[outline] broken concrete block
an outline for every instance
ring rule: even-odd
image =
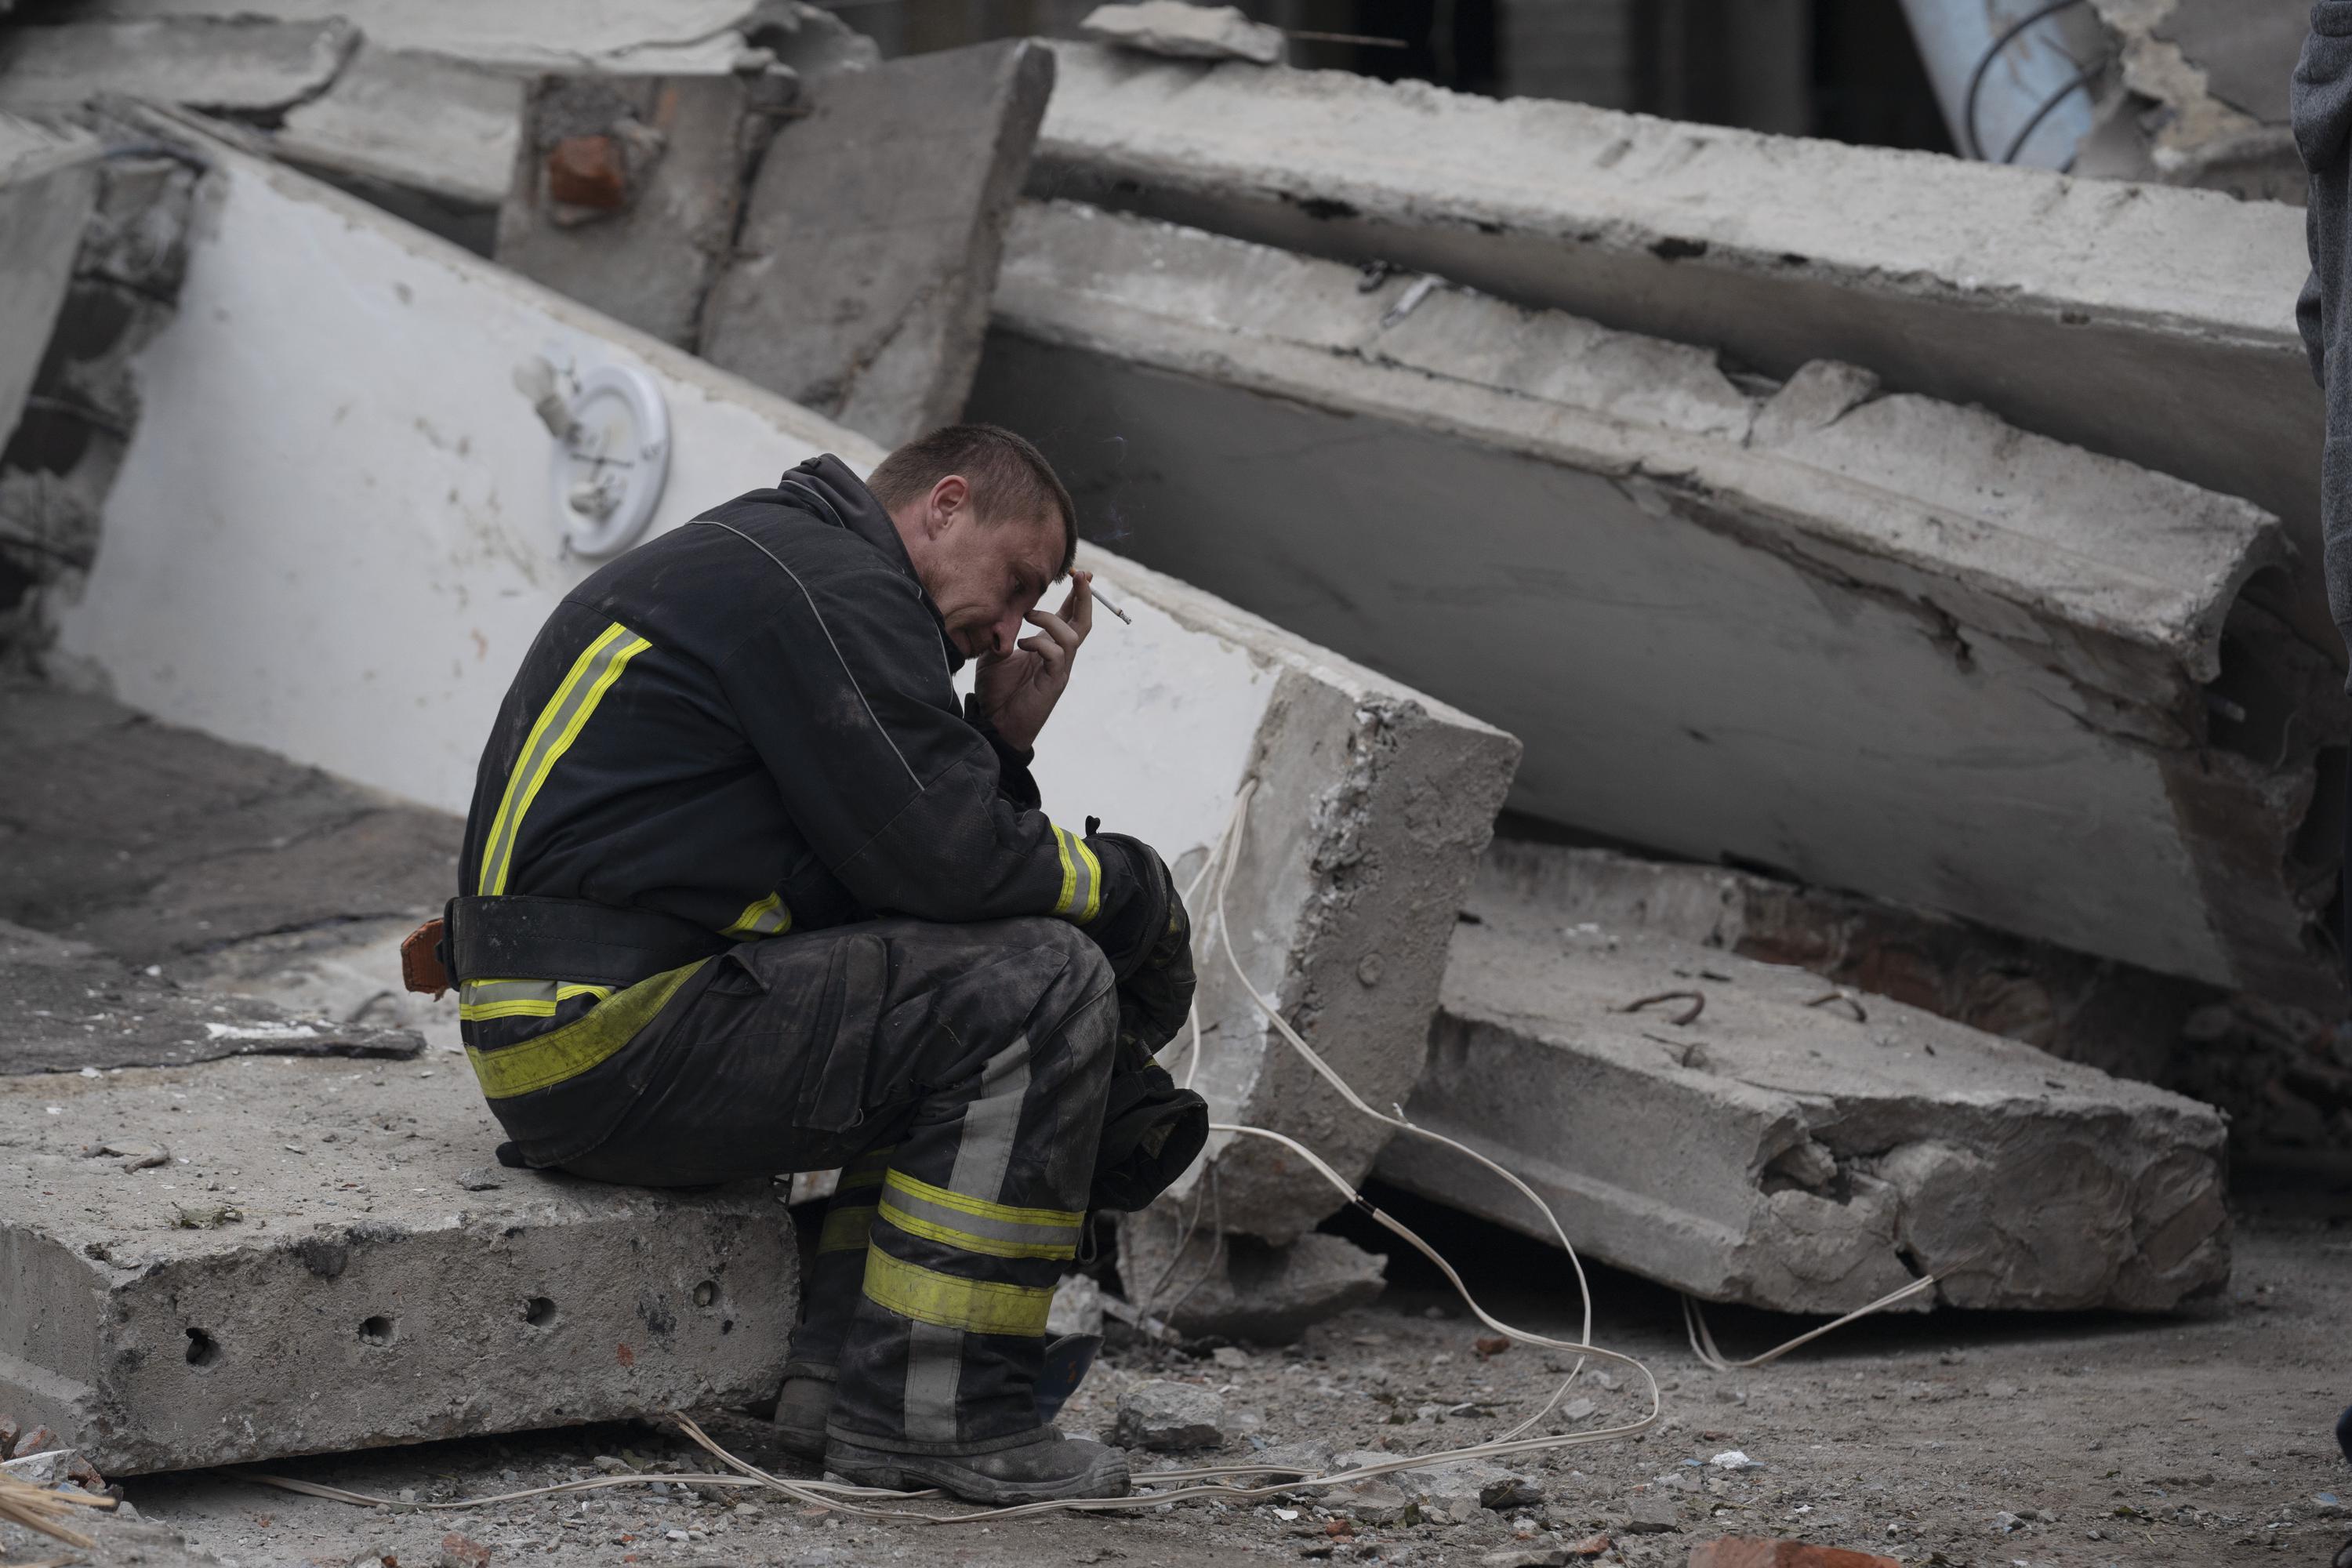
[[[660,531],[825,449],[864,471],[883,456],[874,443],[290,171],[205,139],[219,197],[194,244],[179,315],[138,360],[146,406],[104,518],[105,542],[76,599],[51,599],[58,653],[145,711],[446,811],[463,810],[504,688],[546,616],[593,567],[562,548],[546,432],[510,380],[516,364],[551,351],[581,370],[609,364],[646,374],[669,409],[671,468],[651,526]],[[1235,950],[1253,982],[1375,1104],[1402,1100],[1419,1076],[1457,902],[1508,784],[1518,744],[1498,730],[1159,574],[1089,548],[1080,558],[1132,618],[1094,639],[1034,764],[1047,808],[1058,822],[1095,816],[1160,847],[1185,882],[1221,837],[1244,783],[1257,786],[1227,894]],[[1226,970],[1202,911],[1202,1060],[1181,1040],[1167,1058],[1208,1097],[1216,1117],[1300,1136],[1352,1181],[1367,1172],[1387,1131],[1346,1107],[1277,1037]],[[1343,1198],[1273,1145],[1221,1142],[1213,1152],[1223,1224],[1280,1244],[1310,1228]],[[244,833],[266,822],[317,822],[295,847],[330,865],[367,866],[390,911],[410,873],[359,853],[425,825],[345,816],[350,802],[325,789],[286,799],[271,783],[268,810],[220,808]],[[198,919],[248,921],[291,906],[327,919],[346,894],[335,878],[258,897],[257,864],[233,879],[179,878],[167,902]],[[383,675],[384,647],[439,647],[402,702],[354,704]],[[109,945],[185,935],[127,910],[105,915]],[[341,518],[334,552],[304,544],[321,515]],[[82,906],[59,867],[38,881],[59,906]],[[184,524],[192,506],[220,523],[198,548]],[[311,351],[331,329],[340,347],[331,363]]]
[[[2159,971],[2325,1004],[2341,994],[2322,928],[2336,854],[2305,826],[2340,731],[2333,669],[2244,589],[2290,556],[2277,521],[2250,503],[2009,427],[1986,412],[1883,391],[1867,374],[1820,362],[1777,386],[1727,376],[1713,352],[1610,331],[1578,318],[1391,277],[1367,293],[1351,268],[1060,202],[1024,205],[1013,229],[975,415],[1030,421],[1088,513],[1120,518],[1138,556],[1509,728],[1528,745],[1512,805],[1548,820],[1703,860],[1742,859],[1811,883],[1859,889]],[[1397,635],[1437,612],[1461,608],[1439,637]]]
[[[1129,50],[1179,58],[1246,60],[1267,66],[1283,60],[1286,38],[1278,27],[1253,21],[1237,7],[1187,4],[1184,0],[1141,0],[1129,4],[1108,4],[1097,6],[1079,24],[1081,30],[1094,37]]]
[[[99,197],[101,144],[80,131],[51,129],[0,114],[0,229],[9,239],[0,255],[0,447],[16,429],[72,280],[75,262]]]
[[[15,25],[0,35],[0,108],[17,112],[69,110],[105,94],[238,114],[282,111],[325,90],[359,42],[359,32],[341,18],[297,22],[241,17],[176,17],[148,21],[77,21],[50,26]]]
[[[1197,1384],[1152,1380],[1123,1392],[1118,1400],[1114,1442],[1124,1447],[1170,1451],[1213,1448],[1223,1444],[1225,1415],[1223,1402],[1213,1390]]]
[[[289,110],[269,140],[276,153],[387,209],[485,254],[491,248],[498,210],[513,177],[526,84],[515,77],[461,60],[399,52],[367,43],[355,51],[327,90]]]
[[[2221,1121],[2210,1108],[1874,997],[1848,1005],[1813,975],[1662,938],[1630,933],[1611,949],[1576,942],[1550,909],[1483,879],[1456,937],[1426,1075],[1406,1109],[1412,1120],[1477,1149],[1529,1182],[1580,1250],[1696,1296],[1806,1313],[1848,1311],[1929,1273],[1939,1282],[1908,1306],[2164,1310],[2222,1286],[2230,1269]],[[1549,1229],[1522,1196],[1456,1152],[1402,1136],[1381,1156],[1381,1174],[1402,1185],[1541,1238]]]
[[[1707,865],[1646,859],[1604,850],[1497,837],[1486,854],[1486,873],[1516,895],[1547,909],[1573,949],[1611,946],[1631,931],[1717,948],[1764,963],[1799,966],[1836,984],[1900,1002],[2119,1076],[2169,1085],[2185,1016],[2218,999],[2211,987],[2017,937],[1915,908]]]
[[[733,261],[713,289],[700,326],[700,352],[712,362],[892,447],[959,417],[979,358],[1007,218],[1018,195],[1053,81],[1053,53],[1036,42],[1013,41],[912,57],[810,85],[803,117],[775,141],[747,196]]]
[[[524,110],[520,153],[512,161],[494,253],[499,262],[607,314],[683,348],[695,345],[708,292],[735,245],[744,184],[802,88],[792,74],[697,78],[544,77],[531,86]]]
[[[2290,125],[2289,93],[2310,10],[2301,0],[2187,0],[2158,8],[2123,0],[2095,0],[2094,8],[2119,60],[2122,90],[2107,95],[2074,162],[2075,174],[2191,186],[2241,198],[2304,204],[2308,180]]]
[[[1247,1236],[1218,1235],[1207,1223],[1195,1224],[1198,1197],[1181,1203],[1165,1201],[1123,1218],[1119,1230],[1120,1279],[1139,1310],[1160,1316],[1187,1337],[1220,1336],[1268,1344],[1290,1344],[1307,1326],[1377,1299],[1384,1285],[1385,1259],[1338,1236],[1310,1232],[1277,1247]]]
[[[1891,390],[1986,407],[2020,428],[2126,459],[2256,503],[2284,520],[2299,552],[2294,609],[2304,637],[2337,658],[2321,579],[2318,479],[2325,418],[2292,315],[2307,267],[2300,211],[2212,193],[2118,185],[1916,153],[1687,124],[1554,100],[1487,98],[1339,72],[1146,60],[1097,43],[1055,43],[1060,75],[1039,145],[1032,188],[1339,260],[1429,272],[1528,306],[1564,309],[1612,328],[1717,347],[1776,377],[1823,358],[1867,367]],[[2209,8],[2228,26],[2244,7],[2220,0]],[[1500,156],[1496,150],[1531,147],[1542,157]]]
[[[1540,1506],[1545,1498],[1542,1486],[1526,1475],[1491,1461],[1473,1460],[1394,1473],[1390,1479],[1407,1491],[1433,1522],[1467,1523],[1480,1518],[1486,1510]]]
[[[772,1394],[796,1314],[797,1258],[785,1214],[762,1183],[692,1194],[616,1187],[522,1171],[488,1194],[462,1184],[500,1136],[461,1060],[432,1066],[247,1057],[186,1068],[0,1079],[0,1239],[11,1289],[0,1297],[0,1407],[47,1424],[110,1476],[644,1415]],[[130,1173],[81,1152],[91,1140],[169,1142],[170,1167]],[[374,1389],[376,1398],[323,1399],[319,1389],[335,1383]]]

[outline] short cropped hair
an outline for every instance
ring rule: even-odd
[[[1064,546],[1058,577],[1074,565],[1076,539],[1076,508],[1070,494],[1041,451],[1023,437],[997,426],[973,423],[945,426],[901,446],[875,468],[866,482],[869,490],[889,511],[925,495],[944,477],[960,474],[970,483],[976,518],[986,523],[1056,514],[1062,525]]]

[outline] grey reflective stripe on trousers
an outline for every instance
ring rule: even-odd
[[[1024,1034],[989,1060],[982,1070],[980,1095],[964,1109],[957,1154],[948,1185],[953,1192],[1001,1202],[1028,1086],[1030,1045]],[[919,1442],[954,1443],[958,1438],[957,1397],[961,1378],[964,1331],[918,1322],[909,1323],[904,1415],[906,1436]],[[969,1224],[972,1216],[959,1216],[959,1223]]]

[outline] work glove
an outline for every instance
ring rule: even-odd
[[[1147,1059],[1172,1040],[1190,1016],[1196,982],[1192,955],[1190,921],[1165,863],[1150,847],[1126,835],[1091,834],[1087,842],[1104,868],[1106,884],[1122,891],[1086,930],[1104,951],[1118,983],[1119,1041],[1123,1051],[1132,1043]]]
[[[1177,1087],[1168,1071],[1123,1035],[1109,1093],[1088,1200],[1091,1209],[1132,1212],[1142,1209],[1180,1177],[1204,1148],[1209,1131],[1208,1106],[1198,1093]]]

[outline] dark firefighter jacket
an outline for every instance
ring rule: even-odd
[[[504,701],[480,765],[461,856],[461,894],[544,895],[659,911],[740,941],[891,913],[949,922],[1046,914],[1086,924],[1133,895],[1074,832],[1047,820],[1025,760],[954,695],[950,679],[961,662],[886,511],[845,465],[828,454],[609,563],[568,595],[541,631]],[[468,977],[460,993],[463,1034],[485,1089],[516,1135],[544,1145],[559,1121],[602,1108],[542,1106],[537,1139],[517,1128],[515,1097],[537,1098],[609,1057],[691,976],[679,973],[620,989],[545,975]],[[562,1051],[516,1049],[563,1031]]]

